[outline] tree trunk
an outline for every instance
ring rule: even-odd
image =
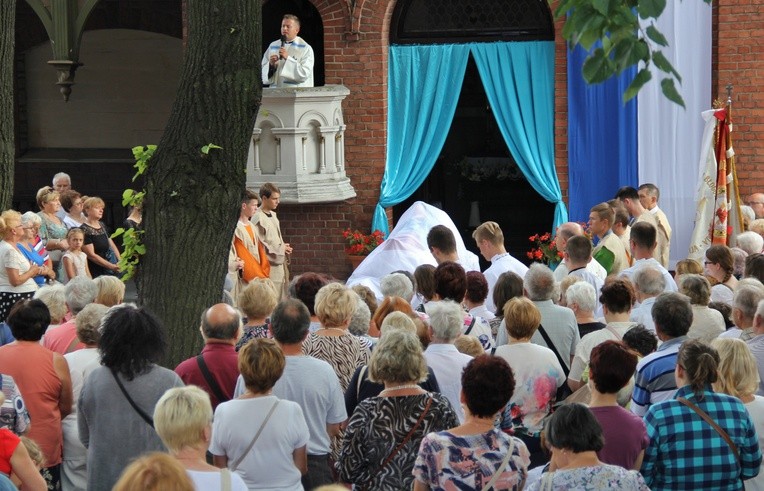
[[[199,331],[200,315],[203,310],[221,301],[229,251],[246,180],[245,167],[249,142],[262,91],[260,77],[261,0],[227,0],[223,2],[204,0],[187,0],[188,37],[177,96],[166,128],[146,172],[146,196],[143,209],[145,232],[143,239],[147,252],[141,259],[136,277],[140,303],[159,316],[168,330],[171,349],[164,363],[170,368],[197,352],[202,343]],[[222,147],[203,154],[202,147],[209,144]]]
[[[5,210],[11,207],[14,185],[15,154],[14,149],[15,136],[14,131],[14,82],[15,22],[16,4],[15,0],[0,1],[0,210]]]

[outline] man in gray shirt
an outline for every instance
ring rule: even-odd
[[[308,456],[308,473],[303,478],[303,488],[310,489],[334,482],[329,465],[330,439],[340,433],[340,426],[347,418],[343,395],[338,378],[333,369],[327,362],[302,354],[302,344],[309,332],[310,316],[307,308],[301,301],[294,299],[287,299],[277,305],[271,317],[271,333],[286,357],[286,366],[283,374],[273,388],[273,394],[280,398],[296,402],[301,406],[310,432],[310,439],[307,446]],[[244,393],[245,389],[243,378],[239,376],[235,391],[235,398]]]

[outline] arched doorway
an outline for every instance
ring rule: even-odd
[[[462,234],[466,246],[479,255],[471,233],[480,222],[491,220],[498,222],[503,229],[507,250],[519,260],[528,262],[525,252],[530,249],[529,236],[549,230],[556,206],[544,199],[534,190],[517,165],[500,131],[474,61],[470,55],[457,108],[446,141],[430,174],[412,196],[392,209],[395,220],[415,201],[420,200],[438,206],[449,214]],[[546,3],[533,0],[502,0],[493,2],[454,0],[400,0],[393,14],[390,35],[390,44],[444,44],[481,42],[554,40],[554,30],[550,8]]]
[[[280,29],[282,17],[286,14],[296,15],[300,20],[300,36],[312,47],[315,59],[314,72],[314,86],[325,86],[324,51],[324,33],[322,20],[318,11],[309,0],[272,0],[264,4],[262,8],[262,45],[263,49],[281,36]]]

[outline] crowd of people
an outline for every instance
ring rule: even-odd
[[[245,191],[229,258],[229,273],[221,302],[204,310],[199,323],[204,350],[170,370],[161,366],[169,342],[159,319],[148,310],[124,303],[124,284],[115,276],[119,254],[101,221],[104,201],[60,188],[59,176],[38,193],[39,214],[4,211],[0,217],[0,321],[4,322],[0,337],[0,477],[32,490],[187,489],[211,490],[448,489],[764,489],[761,446],[764,430],[764,246],[755,215],[734,249],[717,243],[706,250],[704,265],[690,259],[679,261],[673,274],[667,269],[671,227],[656,205],[659,190],[653,185],[621,189],[614,200],[591,207],[589,237],[580,223],[562,223],[554,238],[562,259],[554,270],[539,262],[527,267],[506,252],[502,229],[493,221],[478,226],[472,236],[479,251],[492,264],[485,272],[465,270],[457,251],[457,238],[446,225],[431,227],[425,240],[436,264],[396,270],[378,279],[381,295],[362,285],[349,286],[316,271],[289,278],[290,245],[283,240],[276,212],[281,190],[267,182],[258,193]]]

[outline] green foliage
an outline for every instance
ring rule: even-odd
[[[222,149],[222,147],[214,144],[210,143],[201,147],[201,153],[205,155],[209,155],[210,150],[215,149]]]
[[[122,236],[122,240],[124,249],[118,264],[123,275],[121,280],[126,281],[133,277],[141,256],[145,254],[146,248],[142,241],[143,230],[119,228],[111,235],[112,239]],[[132,180],[134,181],[141,175],[145,173],[149,161],[153,155],[157,147],[156,145],[147,145],[146,147],[138,146],[133,148],[132,151],[136,161],[134,165],[136,172]],[[131,189],[127,189],[123,192],[122,199],[122,206],[129,207],[142,206],[146,193],[145,189],[138,191]]]
[[[652,79],[654,67],[664,74],[660,84],[664,96],[673,102],[684,107],[684,102],[674,82],[682,82],[681,76],[660,49],[669,46],[668,40],[657,28],[654,22],[666,8],[667,0],[559,0],[554,14],[557,19],[567,16],[561,33],[572,48],[578,45],[590,52],[582,68],[582,75],[587,84],[600,83],[639,63],[644,64],[622,96],[624,103],[633,98],[646,83]],[[640,19],[650,22],[646,28],[640,27]],[[702,0],[709,5],[712,0]]]

